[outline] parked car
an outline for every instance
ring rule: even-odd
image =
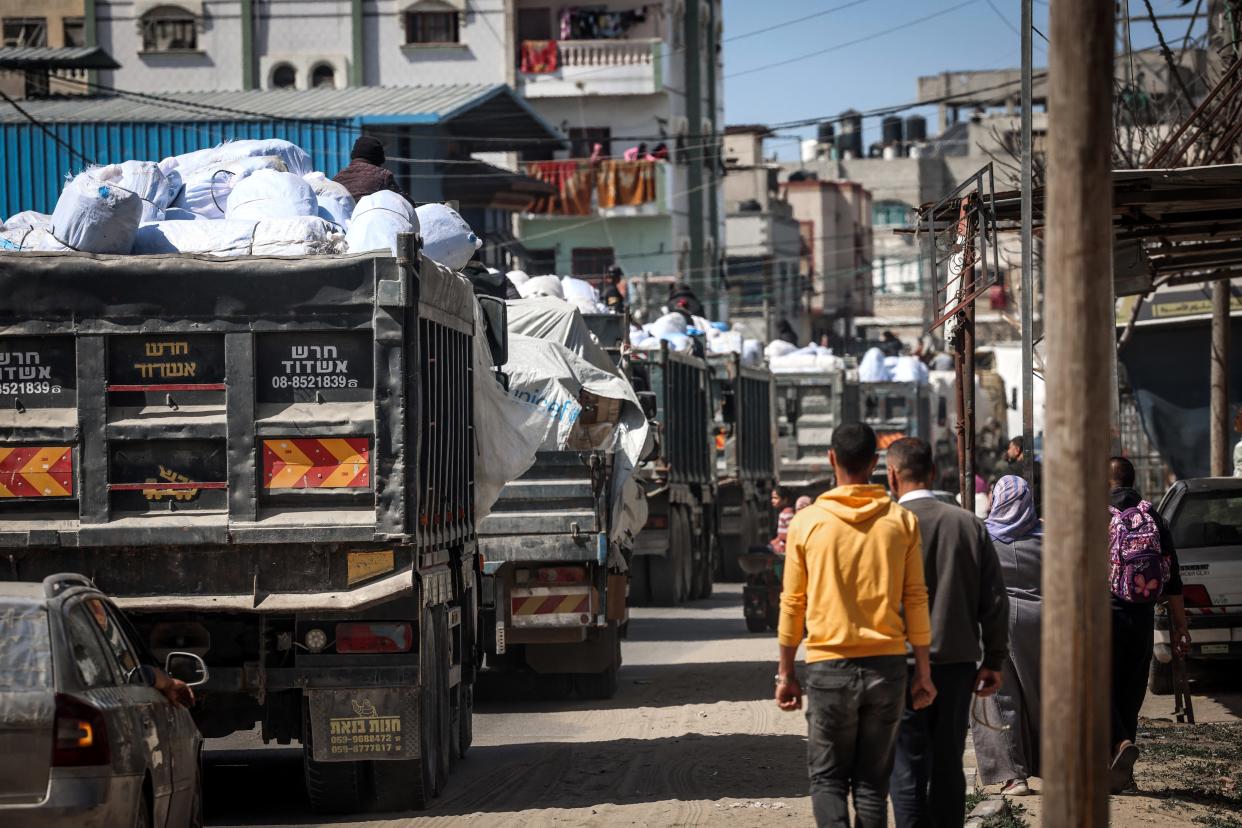
[[[1183,593],[1192,645],[1187,661],[1223,671],[1237,670],[1237,661],[1242,660],[1242,478],[1201,478],[1177,481],[1166,493],[1159,506],[1159,512],[1168,524],[1178,556],[1184,588]],[[1152,692],[1161,694],[1173,692],[1168,616],[1160,613],[1156,618],[1155,649],[1149,683]]]
[[[206,668],[198,654],[169,652],[161,672],[124,615],[83,575],[53,575],[40,583],[0,582],[0,824],[30,826],[173,828],[201,825],[200,734],[185,706],[173,702],[155,686],[169,687],[169,674],[192,686],[206,681]]]

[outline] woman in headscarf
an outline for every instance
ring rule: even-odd
[[[978,700],[972,723],[972,735],[982,784],[1003,783],[1002,794],[1029,795],[1028,777],[1039,776],[1041,591],[1042,523],[1037,514],[1030,486],[1023,478],[1009,474],[999,479],[992,490],[991,508],[985,523],[999,559],[1010,606],[1010,654],[1004,665],[1002,688],[990,698]]]

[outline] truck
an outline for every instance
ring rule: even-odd
[[[712,369],[716,422],[719,557],[716,562],[716,577],[721,580],[740,581],[744,576],[737,559],[755,545],[765,543],[775,535],[769,498],[777,483],[776,450],[775,385],[772,373],[765,368],[744,365],[738,353],[709,356]]]
[[[638,469],[638,476],[646,492],[648,518],[634,545],[630,565],[631,580],[630,595],[637,602],[671,606],[687,600],[711,597],[716,567],[719,523],[710,367],[703,358],[673,350],[663,341],[658,349],[634,351],[630,370],[636,391],[651,394],[658,431],[658,447],[652,458]]]
[[[841,423],[860,420],[859,385],[854,371],[845,368],[838,370],[813,370],[783,371],[775,373],[779,459],[778,468],[780,485],[793,499],[805,495],[813,498],[833,486],[833,476],[828,457],[833,431]]]
[[[879,460],[873,475],[873,482],[884,484],[887,478],[886,454],[888,445],[904,437],[915,437],[931,442],[938,461],[943,454],[943,447],[935,443],[932,417],[933,393],[929,384],[913,382],[867,382],[859,384],[860,419],[875,430]]]
[[[193,712],[203,736],[217,737],[258,727],[264,742],[301,743],[308,800],[319,811],[422,808],[443,789],[451,767],[472,742],[473,686],[481,655],[477,623],[479,564],[474,523],[473,397],[476,304],[467,281],[423,258],[415,235],[399,236],[398,253],[272,258],[19,254],[6,256],[0,269],[0,540],[11,580],[37,581],[57,572],[82,572],[115,598],[158,659],[175,650],[201,655],[211,672]],[[503,352],[504,303],[489,304],[489,343]]]
[[[503,488],[490,514],[479,523],[479,542],[484,561],[482,628],[485,638],[485,669],[498,672],[533,672],[539,696],[561,699],[574,690],[581,698],[606,699],[615,695],[621,659],[620,630],[627,619],[626,600],[629,576],[609,563],[609,538],[615,519],[611,494],[617,457],[615,451],[538,451],[533,467]],[[583,314],[584,322],[611,356],[619,362],[628,331],[624,315]]]

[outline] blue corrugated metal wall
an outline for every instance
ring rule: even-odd
[[[131,159],[158,161],[166,157],[213,146],[226,140],[278,138],[298,144],[310,154],[316,167],[330,177],[348,163],[351,146],[361,132],[350,120],[300,121],[243,121],[51,123],[45,126],[91,161],[102,164],[117,163]],[[45,131],[30,123],[8,123],[0,125],[3,135],[3,156],[0,160],[0,220],[26,209],[51,213],[68,173],[78,173],[85,164],[56,143]]]

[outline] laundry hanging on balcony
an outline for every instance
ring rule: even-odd
[[[530,40],[522,42],[521,49],[520,71],[525,74],[545,74],[555,72],[559,65],[559,53],[557,41],[551,40]]]
[[[577,8],[567,8],[562,10],[560,17],[560,40],[614,39],[623,37],[632,26],[646,20],[646,11],[642,9],[614,12],[605,12],[591,9]]]
[[[619,206],[636,206],[654,201],[656,197],[656,164],[651,161],[624,161],[611,160],[600,163],[598,177],[598,205],[602,210]]]
[[[557,192],[534,203],[530,209],[531,213],[569,215],[589,215],[592,211],[592,196],[595,186],[595,171],[588,165],[582,165],[576,161],[548,161],[534,162],[528,165],[527,172],[531,177],[544,181],[556,188]]]

